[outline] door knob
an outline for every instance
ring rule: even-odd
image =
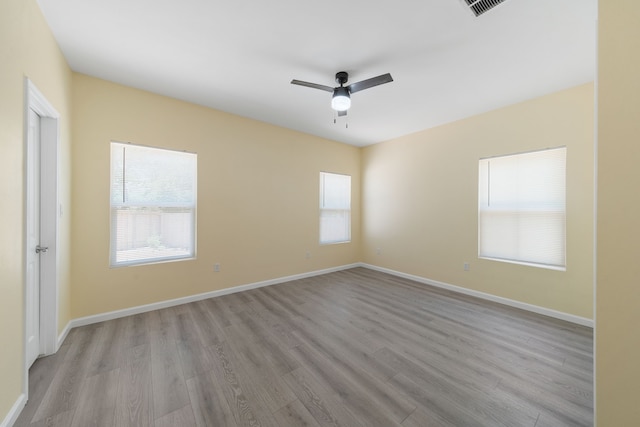
[[[39,245],[37,246],[36,247],[36,253],[46,253],[48,251],[48,247],[43,247]]]

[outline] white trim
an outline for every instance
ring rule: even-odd
[[[559,266],[547,264],[531,262],[522,261],[509,259],[496,257],[491,257],[478,255],[479,259],[513,264],[546,269],[558,271],[566,271],[566,266]]]
[[[60,117],[59,113],[55,109],[38,89],[32,81],[27,77],[25,77],[25,81],[28,98],[29,103],[26,103],[26,107],[32,109],[42,116],[57,119]]]
[[[27,397],[25,393],[21,393],[16,401],[4,419],[0,424],[0,427],[9,427],[13,426],[25,406],[27,402]]]
[[[386,273],[399,277],[415,281],[424,284],[479,298],[543,315],[567,321],[573,323],[593,328],[594,324],[593,320],[586,318],[518,301],[454,285],[429,279],[422,277],[368,264],[361,262],[361,266],[369,269]]]
[[[55,352],[57,352],[63,343],[66,338],[72,327],[71,325],[71,321],[67,323],[67,324],[61,333],[58,335],[56,345]]]
[[[486,300],[522,309],[589,327],[593,327],[593,320],[513,300],[421,277],[364,263],[359,262],[351,264],[319,270],[226,288],[214,291],[123,309],[74,319],[69,322],[58,338],[58,347],[62,344],[68,333],[73,328],[115,319],[202,300],[259,288],[354,268],[361,267],[390,274],[425,284],[480,298]]]
[[[40,139],[41,161],[40,171],[41,189],[40,214],[41,220],[41,244],[49,248],[48,252],[40,258],[40,274],[39,353],[47,355],[57,352],[58,298],[58,281],[59,261],[57,232],[58,234],[59,202],[58,178],[59,146],[59,114],[29,78],[24,76],[23,143],[26,151],[28,143],[28,117],[31,109],[41,117]],[[16,412],[15,418],[20,413],[29,396],[29,365],[27,361],[26,340],[26,327],[23,327],[23,366],[22,393],[12,410]],[[23,283],[23,298],[26,302],[26,283]],[[27,323],[27,313],[24,309],[23,326]],[[24,272],[27,269],[25,256]],[[26,227],[23,235],[26,240]],[[14,417],[11,411],[8,417]],[[25,204],[25,214],[28,214]],[[10,426],[16,420],[12,419]],[[25,174],[27,168],[25,163]]]
[[[288,276],[237,286],[204,293],[133,307],[74,319],[69,324],[66,328],[73,328],[115,319],[156,310],[193,302],[249,290],[306,278],[312,277],[361,266],[360,262],[352,264]]]
[[[41,118],[41,190],[42,196],[41,205],[41,243],[49,248],[48,252],[41,257],[40,316],[40,353],[46,355],[54,354],[57,350],[58,302],[58,276],[59,266],[58,235],[60,205],[59,204],[58,173],[59,151],[59,114],[29,78],[25,76],[25,116],[32,108]]]

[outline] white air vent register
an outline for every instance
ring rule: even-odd
[[[507,0],[463,0],[466,5],[470,8],[475,15],[477,17],[486,12],[492,9]]]

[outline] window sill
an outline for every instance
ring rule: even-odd
[[[479,259],[502,262],[506,263],[526,266],[546,269],[550,270],[566,272],[566,266],[558,266],[528,262],[498,258],[478,256]]]

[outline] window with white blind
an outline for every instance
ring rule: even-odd
[[[111,266],[132,265],[195,257],[196,181],[197,155],[195,154],[123,143],[111,142],[111,237],[110,262]]]
[[[324,172],[320,172],[320,244],[327,244],[349,242],[351,238],[351,176]]]
[[[479,257],[509,262],[522,263],[547,268],[565,270],[566,263],[566,147],[481,159],[479,163]]]

